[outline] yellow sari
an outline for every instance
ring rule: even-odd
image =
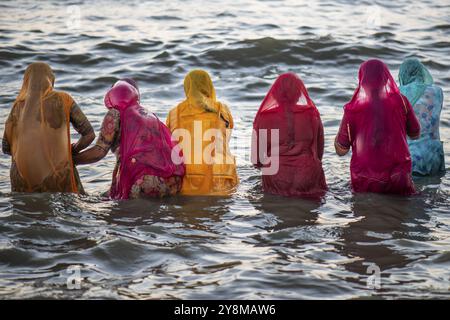
[[[54,91],[53,86],[55,78],[52,69],[45,63],[33,63],[26,70],[22,86],[5,125],[5,131],[4,138],[10,146],[12,159],[11,172],[11,181],[12,191],[21,192],[79,192],[82,187],[77,174],[73,165],[70,138],[70,109],[75,102],[68,94]]]
[[[183,180],[181,194],[188,195],[228,195],[235,190],[239,180],[237,175],[235,158],[229,151],[229,141],[231,130],[234,125],[232,116],[227,106],[217,101],[214,86],[208,73],[202,70],[194,70],[187,75],[184,81],[184,87],[186,99],[170,111],[166,122],[173,135],[177,138],[176,129],[183,129],[189,133],[190,141],[179,140],[186,163],[186,175]],[[207,133],[209,129],[215,129],[218,134],[213,137],[195,135],[199,132]],[[209,152],[212,143],[220,147]],[[190,142],[190,148],[186,147]]]

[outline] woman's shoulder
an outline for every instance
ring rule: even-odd
[[[55,97],[56,97],[60,98],[64,106],[66,106],[71,107],[75,102],[73,98],[69,93],[62,91],[53,90],[49,95],[48,98]]]
[[[231,113],[230,109],[228,105],[228,104],[225,103],[220,101],[217,101],[217,102],[220,107],[220,109],[221,109],[228,113]]]
[[[168,114],[170,115],[176,113],[177,111],[180,107],[182,103],[180,103],[176,105],[169,109],[169,110]]]
[[[227,128],[231,128],[230,129],[234,127],[234,122],[232,114],[228,105],[222,102],[217,102],[219,106],[220,117],[226,122],[226,124]]]
[[[406,95],[401,92],[392,92],[382,99],[384,105],[392,105],[390,104],[401,106],[402,106],[403,108],[404,104],[409,103],[409,101]]]
[[[53,90],[51,94],[56,95],[62,98],[67,99],[73,99],[71,95],[68,93],[64,91],[54,90]]]
[[[117,109],[113,108],[109,108],[106,114],[107,115],[109,115],[115,117],[120,117],[120,113]]]
[[[407,96],[400,92],[401,93],[392,93],[387,97],[388,99],[386,103],[386,105],[393,106],[397,111],[397,109],[401,109],[404,114],[408,114],[408,112],[413,109],[412,108],[411,104]]]
[[[182,103],[180,103],[170,109],[169,110],[168,115],[167,113],[167,118],[168,120],[176,118],[177,113],[181,107]]]
[[[434,94],[440,98],[444,97],[443,96],[443,90],[440,86],[433,84],[429,85],[428,84],[427,90],[429,90],[433,92]]]
[[[184,102],[180,102],[182,103],[179,103],[175,106],[170,109],[167,115],[166,122],[166,126],[172,131],[178,126],[177,119],[178,118],[177,115]]]
[[[110,122],[108,123],[114,124],[114,127],[119,127],[120,125],[120,113],[117,109],[111,108],[110,107],[104,117],[105,121]]]
[[[310,113],[312,116],[316,117],[320,117],[320,113],[317,107],[313,106],[310,106],[306,108],[306,112]]]
[[[181,110],[185,107],[186,107],[187,104],[185,100],[181,102],[180,102],[174,106],[170,109],[168,114],[173,115],[180,111]]]
[[[356,105],[353,105],[349,103],[348,103],[343,106],[343,110],[345,115],[349,115],[354,112],[358,110],[359,105],[355,104]]]

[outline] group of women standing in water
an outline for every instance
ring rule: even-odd
[[[234,124],[229,108],[217,100],[213,84],[207,72],[199,70],[189,72],[184,81],[185,100],[170,111],[165,124],[141,106],[138,84],[133,79],[122,79],[115,83],[105,96],[104,103],[108,110],[104,118],[100,133],[94,146],[87,149],[96,136],[89,121],[69,94],[54,90],[55,75],[46,63],[33,63],[26,69],[22,87],[14,103],[5,125],[3,140],[3,152],[12,156],[11,171],[11,185],[14,192],[84,192],[75,166],[98,162],[111,150],[117,158],[109,194],[113,199],[171,196],[180,193],[186,195],[227,195],[233,192],[239,182],[235,160],[229,149],[229,136]],[[412,174],[432,175],[444,170],[444,154],[439,135],[439,119],[443,101],[442,89],[434,85],[432,76],[418,59],[406,59],[401,66],[399,75],[400,89],[386,66],[381,60],[371,59],[362,64],[359,71],[359,84],[350,101],[344,107],[344,114],[335,142],[336,153],[341,156],[352,150],[350,170],[352,187],[355,192],[371,192],[410,195],[415,193]],[[324,148],[324,131],[319,112],[301,79],[295,73],[285,73],[278,77],[261,104],[254,121],[253,149],[255,166],[261,168],[263,192],[286,196],[309,197],[322,197],[327,189],[322,163]],[[81,136],[76,144],[70,143],[70,123]],[[197,130],[204,132],[212,129],[219,132],[208,139],[198,138]],[[266,175],[264,168],[271,165],[268,160],[277,161],[277,171]],[[268,132],[267,140],[261,143],[260,131]],[[176,134],[180,129],[191,134],[185,136]],[[275,149],[272,136],[276,133]],[[211,149],[211,140],[216,147]]]

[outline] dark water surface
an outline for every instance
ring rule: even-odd
[[[108,189],[114,162],[113,155],[94,165],[79,167],[88,196],[11,194],[9,182],[10,158],[0,155],[0,298],[163,298],[208,299],[389,298],[448,298],[450,291],[450,221],[449,213],[450,170],[443,176],[415,180],[421,195],[405,198],[375,195],[352,195],[349,183],[349,156],[340,158],[334,154],[333,142],[342,114],[342,107],[355,89],[359,64],[370,56],[384,59],[396,77],[401,59],[414,55],[423,60],[444,92],[445,99],[441,122],[441,134],[448,164],[450,157],[450,3],[446,1],[260,1],[138,1],[1,1],[0,6],[0,131],[20,86],[24,69],[33,61],[42,60],[50,63],[56,72],[56,87],[72,94],[98,130],[105,111],[102,103],[104,91],[119,77],[130,76],[138,80],[142,89],[143,104],[165,119],[168,110],[183,98],[182,78],[192,68],[204,68],[211,73],[220,99],[229,104],[236,121],[233,141],[241,183],[237,192],[230,198],[176,197],[168,200],[118,202],[105,200],[101,194]],[[330,189],[322,203],[261,195],[259,173],[249,163],[251,124],[260,102],[277,74],[286,71],[296,71],[304,80],[321,113],[326,133],[324,167]],[[73,266],[79,266],[82,279],[80,290],[68,290],[67,281]],[[381,270],[381,289],[373,290],[366,282],[373,264]]]

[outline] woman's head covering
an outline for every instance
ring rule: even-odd
[[[119,81],[124,81],[131,85],[139,91],[139,90],[138,86],[137,81],[133,80],[135,79],[129,78],[123,78]]]
[[[184,82],[184,89],[187,103],[195,108],[203,109],[209,112],[213,112],[218,114],[233,127],[233,120],[228,108],[218,101],[217,101],[215,89],[208,73],[203,70],[193,70],[186,75]]]
[[[376,59],[369,59],[360,66],[358,78],[359,78],[359,84],[353,95],[352,100],[344,107],[347,109],[355,108],[366,103],[369,103],[375,100],[383,99],[392,96],[393,94],[400,95],[400,92],[386,64],[380,60]]]
[[[123,78],[119,81],[123,81],[126,82],[131,85],[137,90],[138,94],[138,101],[140,101],[140,93],[138,85],[136,80],[135,80],[131,78]]]
[[[258,111],[257,115],[267,112],[283,111],[287,106],[294,112],[305,110],[305,108],[314,107],[316,106],[310,98],[307,90],[303,82],[295,73],[289,72],[281,75],[277,78],[264,99]]]
[[[51,68],[48,64],[40,62],[36,62],[38,63],[33,63],[28,66],[25,72],[21,89],[15,101],[15,103],[27,100],[29,103],[33,103],[48,95],[52,91],[55,80],[54,74]],[[27,98],[39,96],[38,100],[31,99],[27,99]]]
[[[399,72],[399,77],[400,89],[405,95],[413,106],[420,98],[424,93],[427,87],[428,86],[433,84],[433,79],[431,75],[427,69],[418,59],[414,58],[408,58],[403,61],[400,67]]]
[[[120,80],[107,93],[104,100],[107,108],[114,108],[120,112],[120,126],[121,130],[120,141],[120,166],[119,175],[115,181],[111,188],[110,195],[113,199],[127,199],[134,183],[145,175],[151,175],[166,178],[173,176],[183,176],[185,172],[185,167],[178,158],[176,164],[172,158],[172,149],[177,148],[171,138],[171,134],[168,128],[152,113],[146,111],[139,103],[139,93],[137,88],[128,81]],[[181,154],[176,149],[174,153],[176,155]]]
[[[184,82],[184,89],[186,97],[190,104],[196,106],[202,107],[208,111],[217,112],[216,103],[216,96],[215,89],[213,85],[212,81],[209,75],[206,71],[200,70],[193,70],[186,75]]]
[[[15,103],[24,102],[24,107],[23,116],[27,121],[36,116],[42,121],[45,121],[43,106],[43,99],[47,97],[53,90],[53,86],[55,81],[55,77],[51,68],[48,64],[40,62],[29,64],[26,70],[24,76],[21,90],[16,98]]]
[[[125,80],[118,80],[113,86],[107,93],[104,100],[105,106],[109,109],[114,108],[119,111],[123,111],[127,108],[131,106],[139,104],[139,92],[137,88]]]
[[[257,113],[253,124],[254,128],[258,127],[260,120],[260,116],[265,113],[284,113],[286,121],[279,124],[280,128],[284,126],[287,128],[288,136],[288,143],[292,146],[295,142],[294,118],[293,113],[304,111],[313,108],[318,113],[315,105],[311,99],[303,82],[295,73],[290,72],[282,74],[277,78],[264,99]]]

